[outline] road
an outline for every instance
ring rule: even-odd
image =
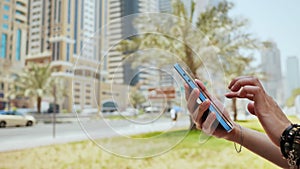
[[[177,128],[184,128],[188,129],[189,125],[189,120],[187,116],[184,116],[174,123],[168,118],[155,118],[151,120],[125,119],[120,120],[98,119],[74,119],[72,122],[56,124],[55,131],[56,131],[55,138],[53,138],[53,125],[51,124],[38,123],[37,125],[30,127],[24,127],[2,128],[0,130],[0,152],[17,150],[22,149],[55,144],[65,143],[90,139],[95,139],[112,137],[117,136],[123,136],[141,133],[144,133],[156,131],[164,131],[171,130]]]

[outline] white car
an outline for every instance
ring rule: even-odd
[[[0,128],[2,128],[12,126],[31,126],[35,124],[36,124],[36,120],[33,116],[24,114],[17,111],[1,111],[0,114]]]
[[[146,113],[156,113],[160,112],[160,109],[157,107],[146,107],[145,110]]]

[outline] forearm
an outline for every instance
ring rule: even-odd
[[[243,140],[241,139],[240,134],[240,128],[236,127],[237,129],[236,134],[237,135],[230,140],[233,141],[239,144],[241,144],[248,149],[253,152],[268,160],[277,165],[283,168],[289,168],[287,161],[283,158],[279,147],[278,147],[268,138],[266,134],[257,131],[242,127],[243,136]]]

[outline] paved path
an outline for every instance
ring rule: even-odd
[[[183,128],[188,129],[189,125],[189,120],[187,116],[185,116],[180,118],[175,124],[168,118],[160,118],[151,122],[143,121],[121,120],[109,120],[105,119],[91,120],[86,120],[86,119],[77,121],[75,120],[69,123],[56,124],[56,135],[53,139],[53,124],[38,124],[32,127],[0,128],[0,152],[16,150],[35,147],[47,145],[64,143],[77,141],[91,139],[105,138],[123,135],[129,135],[157,131],[161,131],[172,130],[178,128]]]

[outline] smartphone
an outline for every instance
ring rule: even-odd
[[[209,110],[208,113],[213,112],[217,113],[216,114],[216,118],[220,125],[228,132],[232,131],[233,127],[232,123],[227,119],[227,118],[219,109],[208,96],[207,94],[202,91],[200,87],[196,84],[189,74],[177,63],[174,66],[175,69],[179,74],[185,81],[189,86],[191,89],[198,88],[200,91],[199,100],[200,98],[201,102],[206,101],[204,100],[209,99],[211,102],[211,104],[208,110]]]

